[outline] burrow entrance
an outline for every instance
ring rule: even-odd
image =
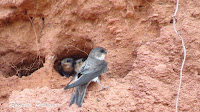
[[[32,74],[34,72],[42,67],[43,67],[44,61],[45,63],[45,58],[36,54],[32,53],[18,53],[13,52],[6,54],[7,55],[1,57],[2,63],[1,61],[0,68],[1,69],[0,71],[2,71],[3,76],[7,78],[15,75],[19,77],[20,78],[24,76],[28,76]]]
[[[78,47],[74,46],[70,46],[69,48],[66,48],[57,53],[57,57],[54,64],[54,68],[59,74],[59,70],[58,69],[60,65],[62,60],[66,58],[73,58],[75,60],[82,58],[87,59],[87,58],[89,54],[92,49],[92,48],[91,46],[87,46],[83,45],[84,46],[76,46]]]

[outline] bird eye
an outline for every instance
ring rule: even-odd
[[[67,62],[70,62],[70,60],[67,60]]]
[[[104,53],[106,51],[103,49],[101,49],[100,52]]]

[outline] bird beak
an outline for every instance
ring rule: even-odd
[[[105,54],[108,54],[110,52],[106,51],[105,50]]]

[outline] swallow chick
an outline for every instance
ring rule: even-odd
[[[77,59],[74,63],[74,71],[77,73],[85,60],[84,58],[79,58],[81,59]]]
[[[97,82],[97,83],[101,85],[102,88],[106,88],[108,87],[103,87],[100,83],[98,76],[107,71],[107,63],[104,59],[107,53],[107,51],[102,47],[93,48],[88,57],[78,70],[76,70],[76,74],[74,78],[76,80],[71,84],[70,85],[71,81],[69,83],[64,89],[69,89],[75,87],[76,87],[76,89],[73,95],[69,106],[70,106],[75,102],[80,108],[82,105],[82,104],[86,91],[87,88],[91,81]],[[79,74],[81,74],[80,76],[79,78]]]
[[[61,61],[61,65],[59,67],[59,72],[62,76],[69,77],[73,75],[74,73],[74,60],[71,58],[66,58]]]

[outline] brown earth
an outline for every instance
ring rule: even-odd
[[[41,112],[48,111],[114,111],[149,112],[174,112],[179,79],[180,68],[183,57],[183,52],[180,39],[175,33],[172,26],[172,17],[176,4],[175,0],[77,0],[1,0],[0,3],[0,98],[0,111],[5,112],[17,112],[22,111],[33,112],[37,111]],[[184,38],[187,51],[187,57],[183,73],[183,78],[179,103],[179,112],[200,112],[200,29],[200,0],[195,0],[191,1],[185,0],[181,0],[177,17],[177,29]],[[72,79],[65,78],[59,75],[57,71],[58,65],[63,58],[70,57],[77,59],[82,57],[86,58],[91,49],[98,46],[101,46],[107,49],[109,53],[106,58],[108,65],[108,71],[102,75],[101,80],[103,85],[109,86],[108,90],[98,91],[101,87],[93,82],[88,89],[82,108],[78,108],[75,104],[69,107],[70,100],[73,93],[72,89],[63,91],[64,86]]]

